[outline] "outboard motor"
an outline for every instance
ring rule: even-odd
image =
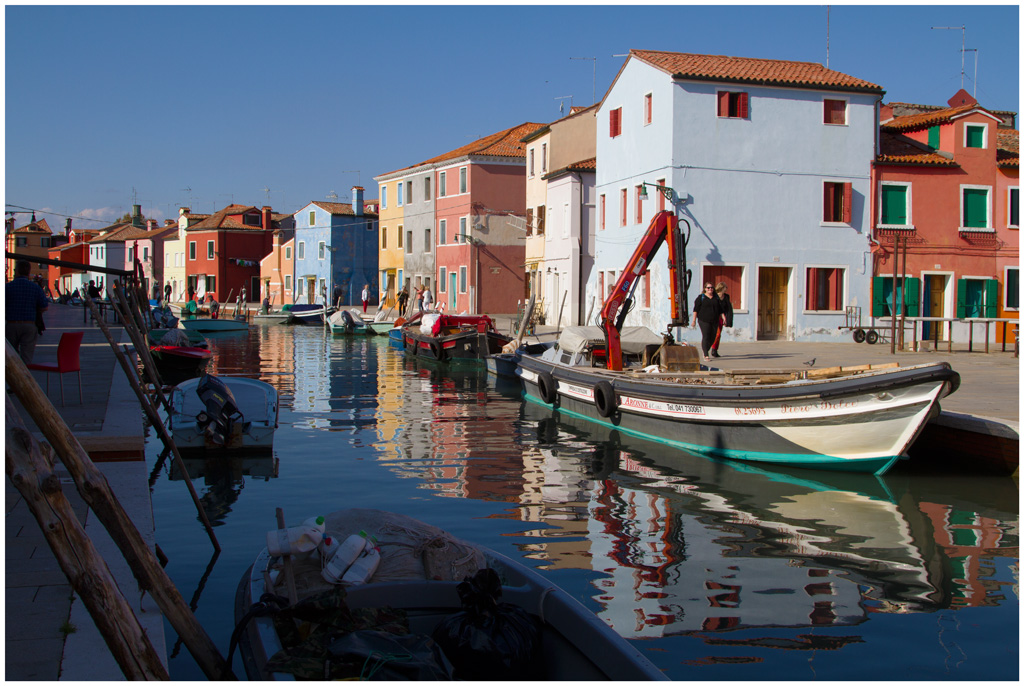
[[[351,313],[347,310],[341,310],[341,317],[345,322],[346,328],[350,331],[354,331],[357,327],[356,323]]]
[[[206,409],[196,415],[197,424],[200,431],[204,432],[208,440],[214,444],[220,446],[226,445],[231,435],[235,422],[243,418],[231,391],[221,380],[208,374],[204,374],[197,385],[196,392]]]

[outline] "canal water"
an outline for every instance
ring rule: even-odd
[[[320,328],[277,325],[210,337],[213,373],[257,377],[277,387],[282,403],[273,453],[186,462],[223,550],[216,557],[180,475],[151,431],[147,449],[158,544],[169,560],[166,570],[223,654],[228,654],[237,584],[275,526],[275,508],[282,508],[288,525],[344,507],[371,507],[410,515],[524,562],[560,586],[634,644],[673,680],[1015,680],[1019,678],[1019,530],[1017,482],[1008,478],[900,472],[881,478],[804,470],[770,471],[685,454],[594,427],[521,399],[516,385],[497,381],[482,369],[449,369],[407,358],[384,337],[333,337]],[[176,680],[202,680],[203,674],[167,624],[171,677]],[[237,651],[232,665],[239,678],[246,678]]]

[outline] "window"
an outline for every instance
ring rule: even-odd
[[[529,236],[533,235],[534,227],[534,212],[533,208],[527,208],[526,213],[526,235]]]
[[[898,316],[904,309],[907,316],[915,317],[920,315],[920,304],[921,282],[920,278],[908,277],[902,279],[902,289],[898,278],[897,281],[895,307],[893,296],[893,278],[884,276],[872,277],[872,317],[891,317],[894,310]]]
[[[627,189],[623,188],[620,191],[620,226],[626,226],[627,222]]]
[[[319,241],[318,244],[318,260],[324,260],[326,256],[326,246],[325,241]]]
[[[535,176],[535,160],[534,156],[535,150],[531,147],[528,151],[528,174],[531,178]]]
[[[1019,267],[1014,266],[1006,268],[1004,282],[1004,301],[1003,305],[1004,309],[1008,309],[1019,310]]]
[[[807,268],[806,285],[806,309],[813,311],[842,311],[844,307],[844,291],[845,270],[841,268],[823,267]]]
[[[407,254],[412,254],[412,231],[408,231],[406,236],[405,249]]]
[[[285,259],[289,262],[292,258],[292,247],[290,246],[286,246],[285,249]]]
[[[383,185],[381,188],[381,205],[382,209],[387,209],[388,203],[388,199],[387,186]]]
[[[640,307],[644,309],[649,309],[651,301],[650,294],[650,274],[649,269],[645,269],[641,277],[640,292]]]
[[[412,200],[412,181],[410,180],[406,182],[406,202],[411,204]]]
[[[468,189],[468,171],[466,167],[461,167],[459,171],[459,193],[466,193]]]
[[[850,224],[852,217],[852,182],[831,182],[825,181],[824,185],[823,222]]]
[[[1015,228],[1019,228],[1019,187],[1012,187],[1008,189],[1008,196],[1007,219],[1008,227]]]
[[[196,259],[196,241],[189,241],[188,259],[191,261]]]
[[[467,266],[459,266],[459,293],[467,293]]]
[[[439,220],[439,224],[438,245],[446,245],[446,221],[447,220],[443,219]]]
[[[910,184],[882,182],[880,194],[881,196],[880,225],[885,226],[905,228],[911,226],[910,207]]]
[[[643,187],[642,184],[635,187],[635,223],[639,224],[643,224],[643,217],[641,195]]]
[[[542,146],[541,165],[541,169],[542,173],[547,173],[547,145],[545,142]]]
[[[425,253],[430,253],[432,250],[433,244],[432,242],[431,231],[429,228],[424,230],[424,243],[425,241],[424,250]]]
[[[292,277],[290,274],[286,274],[284,278],[284,287],[286,291],[290,291],[292,288]]]
[[[309,227],[314,227],[316,224],[316,214],[315,210],[310,210],[308,217],[308,223]]]
[[[301,278],[296,280],[296,297],[300,297],[304,295],[304,287],[305,281]]]
[[[939,149],[941,144],[940,127],[938,125],[928,128],[928,139],[927,144],[933,149]]]
[[[651,124],[652,120],[652,93],[648,93],[644,95],[643,112],[643,122],[645,126]]]
[[[957,318],[994,318],[998,316],[998,281],[994,279],[968,278],[957,279],[957,295],[956,314]]]
[[[443,293],[446,292],[447,279],[446,277],[447,271],[446,267],[442,266],[439,270],[438,290]]]
[[[381,249],[386,251],[387,247],[387,227],[381,227]]]
[[[621,107],[609,111],[609,124],[610,128],[609,135],[614,138],[621,135],[622,129]]]
[[[962,186],[962,219],[961,230],[982,229],[990,229],[992,225],[990,219],[990,205],[989,201],[990,187]]]
[[[424,177],[424,201],[431,201],[431,177]]]
[[[439,180],[438,193],[439,197],[446,197],[446,172],[439,172]]]
[[[711,283],[717,286],[718,283],[725,283],[733,310],[743,310],[742,292],[743,266],[717,265],[705,265],[702,271],[703,275],[702,283]]]
[[[830,99],[824,99],[824,123],[834,125],[846,125],[846,116],[847,102],[844,100]]]
[[[747,119],[749,114],[748,95],[746,92],[719,91],[718,94],[718,117]]]
[[[397,246],[399,249],[403,248],[404,233],[404,229],[402,225],[399,225],[397,231],[397,242],[398,240]]]
[[[537,207],[537,235],[545,235],[546,213],[546,206],[542,205]]]
[[[40,247],[51,247],[51,237],[45,236],[40,238]]]
[[[606,206],[606,194],[601,194],[599,201],[599,230],[605,230]]]
[[[658,200],[658,211],[664,211],[666,208],[665,202],[666,203],[665,193],[659,191],[657,194]],[[666,179],[658,179],[656,183],[662,187],[666,187]]]
[[[464,243],[468,241],[467,226],[467,219],[463,217],[459,219],[459,242]]]
[[[143,258],[142,256],[143,261],[148,261],[149,257],[149,247],[143,247]],[[45,239],[43,240],[47,240],[49,239]]]
[[[304,260],[304,242],[300,241],[298,244],[297,249],[296,260]]]
[[[396,205],[401,208],[404,204],[404,184],[401,182],[397,182],[397,192]]]
[[[986,148],[987,129],[987,125],[983,124],[965,124],[964,129],[964,146],[970,148]]]
[[[128,249],[127,247],[127,262],[130,263],[133,261],[133,248],[129,247]]]
[[[15,237],[15,247],[27,247],[28,243],[27,237]]]
[[[205,275],[205,291],[211,293],[216,291],[216,275]]]
[[[215,243],[212,239],[207,242],[207,259],[214,259],[215,253]],[[129,254],[129,260],[131,257]]]

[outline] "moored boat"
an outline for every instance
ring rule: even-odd
[[[278,422],[278,394],[274,387],[263,381],[242,377],[205,375],[182,382],[173,388],[170,397],[171,409],[168,420],[168,428],[177,447],[182,450],[201,449],[271,449]]]
[[[328,317],[328,323],[332,334],[343,335],[369,335],[371,333],[366,324],[361,317],[358,311],[354,310],[340,310],[336,311]]]
[[[210,333],[247,330],[249,326],[248,322],[243,318],[234,318],[225,317],[221,318],[205,318],[183,319],[179,320],[179,327],[191,332]]]
[[[575,599],[536,572],[492,550],[457,539],[440,529],[403,515],[372,509],[351,509],[331,513],[324,518],[324,534],[340,541],[362,531],[375,537],[380,557],[378,566],[366,583],[335,585],[325,580],[319,550],[302,560],[294,556],[290,565],[300,606],[318,609],[305,616],[319,623],[305,644],[294,644],[278,631],[273,614],[264,609],[251,612],[254,603],[272,595],[282,595],[288,580],[288,566],[264,549],[241,579],[236,596],[236,636],[249,679],[334,678],[359,677],[360,670],[371,666],[380,678],[413,678],[401,664],[389,664],[371,649],[379,644],[427,646],[421,651],[402,650],[409,662],[420,665],[419,678],[498,679],[532,678],[540,680],[665,680],[665,676],[642,654]],[[447,640],[457,626],[464,636],[484,637],[487,627],[503,627],[506,651],[474,643],[471,648]],[[478,598],[485,578],[497,582],[486,599],[492,617],[480,626],[464,608]],[[331,611],[346,617],[347,628],[330,627]],[[320,648],[309,651],[309,645],[330,646],[329,652]],[[358,623],[366,618],[374,618],[365,629]],[[289,612],[287,608],[277,613],[284,619]]]
[[[902,456],[930,418],[939,413],[938,401],[959,387],[959,375],[945,362],[900,367],[896,363],[796,370],[711,370],[667,371],[662,364],[626,366],[620,371],[594,366],[595,359],[603,359],[604,338],[595,336],[594,327],[569,327],[541,354],[519,354],[517,373],[524,384],[526,399],[662,444],[710,456],[779,465],[883,474]],[[622,356],[637,362],[650,351],[650,343],[632,349],[623,335]]]
[[[335,308],[326,306],[322,304],[298,304],[292,305],[288,310],[289,316],[287,324],[323,325],[326,318],[335,312]]]
[[[196,377],[203,373],[212,355],[208,348],[188,345],[160,345],[150,347],[150,353],[163,382],[169,384],[176,384],[191,378]]]
[[[513,339],[496,331],[493,320],[485,315],[453,315],[435,314],[423,314],[419,324],[407,323],[401,328],[406,355],[443,362],[467,361],[480,363],[489,355],[500,353],[503,347]]]

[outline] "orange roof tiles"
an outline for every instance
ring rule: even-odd
[[[351,204],[347,203],[340,203],[321,201],[312,201],[312,204],[316,205],[333,215],[355,216],[354,210]],[[377,215],[374,212],[365,210],[367,203],[364,202],[364,216],[373,217]]]
[[[899,134],[882,131],[880,138],[880,152],[875,161],[884,164],[921,165],[954,167],[959,166],[950,156],[941,154],[923,144]]]
[[[521,140],[537,129],[547,125],[527,122],[511,128],[489,135],[456,149],[414,165],[380,175],[385,176],[393,173],[426,165],[435,164],[472,155],[505,157],[525,159],[525,149]]]
[[[1018,130],[1012,129],[999,129],[997,132],[997,165],[1001,167],[1015,167],[1019,166],[1019,134]]]
[[[911,115],[897,117],[882,124],[880,128],[884,131],[901,132],[922,129],[948,122],[957,116],[976,109],[984,111],[980,106],[971,104],[952,108],[946,108],[934,111]]]
[[[822,88],[851,91],[885,92],[879,85],[832,70],[815,63],[753,58],[706,55],[634,49],[630,51],[630,55],[670,74],[673,78],[717,81],[810,88]]]

